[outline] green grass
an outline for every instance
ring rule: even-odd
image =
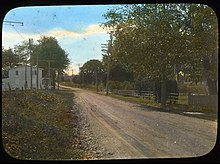
[[[140,97],[135,97],[127,96],[119,95],[112,93],[109,94],[109,95],[114,98],[120,99],[121,100],[130,102],[135,103],[146,105],[159,107],[160,105],[160,104],[155,102],[154,100]]]
[[[203,107],[195,106],[188,106],[186,102],[187,101],[186,97],[182,96],[182,100],[177,100],[181,102],[178,102],[178,104],[171,104],[167,103],[166,106],[167,109],[170,109],[170,112],[176,113],[183,114],[183,112],[201,112],[206,114],[204,115],[193,115],[193,117],[203,118],[206,119],[210,120],[217,121],[217,110],[212,108]],[[161,105],[160,103],[156,103],[152,98],[151,100],[144,98],[144,99],[140,97],[134,97],[119,95],[111,93],[111,94],[108,95],[110,96],[117,99],[133,103],[135,103],[149,106],[156,107],[160,107]]]
[[[194,106],[189,106],[188,103],[188,96],[186,95],[179,95],[178,100],[179,101],[175,104],[169,104],[169,101],[167,101],[166,108],[170,110],[170,112],[178,113],[182,114],[184,112],[201,112],[206,114],[203,116],[199,116],[195,115],[192,117],[198,117],[212,120],[216,121],[217,119],[217,109],[210,108],[206,107]],[[120,95],[112,93],[109,93],[109,97],[110,96],[117,99],[133,103],[135,103],[150,106],[159,108],[162,105],[159,103],[155,102],[153,98],[149,99],[141,97],[135,97]],[[95,92],[95,89],[87,88],[90,90]],[[103,92],[98,92],[98,94],[106,94]]]
[[[77,116],[73,115],[70,111],[72,108],[74,95],[72,93],[61,91],[47,91],[40,90],[36,91],[22,91],[2,92],[2,138],[5,151],[11,156],[18,159],[43,159],[47,160],[68,159],[81,159],[84,154],[79,153],[79,148],[75,146],[78,141],[77,121],[78,122]]]

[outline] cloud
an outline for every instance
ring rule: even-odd
[[[78,68],[77,63],[81,63],[82,64],[87,61],[91,59],[101,59],[102,55],[101,54],[101,43],[105,43],[109,36],[108,35],[106,30],[102,28],[97,24],[93,24],[88,26],[83,30],[80,32],[76,31],[78,32],[62,29],[52,29],[49,31],[45,33],[33,34],[29,34],[20,32],[20,34],[15,31],[7,32],[3,31],[2,40],[3,46],[5,49],[10,48],[8,47],[13,48],[16,44],[20,44],[24,39],[27,40],[32,37],[36,42],[42,36],[52,36],[56,38],[63,49],[68,52],[71,63],[72,62],[69,68],[74,70],[74,74],[78,73]]]
[[[57,28],[49,30],[48,32],[40,33],[36,34],[21,33],[21,32],[19,33],[15,31],[11,32],[4,32],[3,30],[3,36],[2,34],[3,40],[3,46],[6,48],[11,47],[11,48],[15,45],[21,43],[24,39],[27,40],[32,37],[35,41],[36,40],[40,39],[41,36],[51,36],[57,38],[58,40],[67,39],[67,38],[72,39],[83,38],[86,40],[87,37],[99,34],[107,34],[107,30],[102,28],[99,24],[92,24],[88,26],[81,32],[77,32],[64,29],[57,29]]]
[[[80,32],[76,32],[68,30],[62,29],[53,29],[49,31],[48,32],[43,34],[44,35],[49,36],[53,36],[57,38],[68,37],[72,38],[77,37],[75,38],[79,37],[83,37],[82,38],[89,35],[93,35],[102,33],[106,33],[108,32],[97,24],[91,24],[93,25],[89,25],[84,31]]]
[[[9,48],[12,48],[17,44],[21,43],[22,41],[27,40],[30,38],[34,38],[32,39],[36,40],[40,39],[40,35],[36,34],[27,34],[23,33],[11,32],[4,32],[3,30],[2,35],[2,43],[3,47],[7,48],[11,47]]]
[[[107,31],[101,27],[100,26],[99,24],[92,24],[94,25],[90,25],[86,28],[85,33],[85,34],[90,35],[88,34],[102,33],[107,33]]]
[[[57,38],[68,37],[79,37],[80,35],[81,34],[72,31],[61,29],[55,29],[51,30],[48,32],[41,35],[52,36]]]

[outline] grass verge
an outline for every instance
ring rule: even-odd
[[[5,150],[12,157],[19,159],[49,160],[70,159],[81,159],[83,155],[77,148],[78,136],[78,131],[77,127],[78,117],[71,113],[73,103],[73,93],[62,91],[28,90],[30,91],[22,91],[2,92],[2,139]]]
[[[193,106],[189,106],[188,103],[187,97],[184,95],[180,95],[179,97],[178,104],[171,104],[167,103],[166,105],[166,109],[168,109],[170,113],[175,113],[192,117],[194,117],[211,120],[213,121],[217,121],[218,117],[218,109],[208,108],[209,107]],[[110,96],[117,99],[133,103],[135,103],[148,107],[152,107],[160,111],[162,111],[164,110],[160,108],[161,106],[161,104],[154,101],[153,98],[149,99],[141,97],[135,97],[120,95],[112,93],[109,93],[109,97]],[[200,112],[204,114],[198,115],[194,114],[196,115],[190,114],[192,115],[186,114],[183,113],[185,112]],[[74,87],[72,84],[64,83],[62,84],[64,85]],[[90,88],[86,88],[88,89],[94,92],[95,92],[95,90]],[[98,92],[98,94],[102,94],[105,95],[105,93],[103,92]]]
[[[171,113],[175,113],[192,117],[200,118],[215,121],[217,121],[218,115],[218,109],[216,109],[205,107],[195,106],[191,106],[184,104],[169,104],[169,102],[166,106],[166,110],[167,108]],[[163,111],[163,109],[160,109],[161,104],[156,102],[153,100],[140,97],[134,97],[119,95],[111,93],[111,94],[108,95],[110,96],[117,99],[133,103],[135,103],[149,107],[155,107],[155,111],[157,108],[159,111]],[[184,114],[184,112],[200,112],[204,114],[198,115],[192,115]]]

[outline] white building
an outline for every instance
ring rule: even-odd
[[[19,66],[14,68],[10,68],[9,71],[9,77],[7,78],[2,79],[2,90],[8,90],[10,85],[11,89],[31,89],[31,87],[34,89],[38,88],[39,89],[43,87],[42,84],[42,73],[43,69],[42,68],[38,68],[38,77],[37,76],[37,67],[34,67],[30,68],[32,67],[28,65],[24,66]],[[26,82],[26,87],[25,84],[25,80]],[[38,79],[38,83],[37,80],[37,78]],[[32,69],[32,74],[31,72]]]

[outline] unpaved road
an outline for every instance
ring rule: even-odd
[[[107,96],[94,93],[93,92],[79,89],[72,89],[76,97],[76,101],[89,124],[90,129],[96,137],[98,145],[104,147],[104,150],[108,152],[103,158],[108,159],[150,158],[159,157],[184,157],[201,156],[211,151],[215,144],[217,132],[217,122],[174,114],[167,112],[161,112],[142,107],[137,104],[130,103],[115,99]]]

